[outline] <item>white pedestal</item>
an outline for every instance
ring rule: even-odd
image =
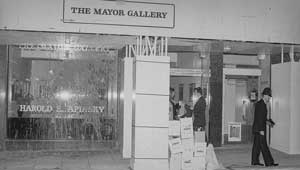
[[[132,138],[132,145],[131,168],[134,170],[154,170],[168,170],[168,119],[169,85],[169,74],[170,70],[169,57],[159,56],[137,56],[134,59],[133,69],[134,67],[133,76],[134,95],[133,106]]]

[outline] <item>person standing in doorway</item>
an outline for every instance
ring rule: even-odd
[[[174,112],[174,107],[175,103],[174,99],[175,95],[175,91],[173,87],[172,89],[170,86],[169,95],[169,120],[173,120]]]
[[[205,117],[206,103],[205,99],[203,95],[201,87],[198,87],[194,89],[194,93],[196,101],[195,106],[194,104],[193,112],[194,118],[193,127],[194,131],[204,131],[205,129],[206,121]]]
[[[177,120],[178,118],[178,111],[179,107],[180,107],[178,103],[176,103],[175,98],[175,89],[171,87],[170,86],[169,96],[170,94],[169,99],[169,120]]]
[[[254,116],[254,120],[252,128],[254,139],[252,151],[252,157],[251,164],[254,165],[258,165],[263,166],[263,164],[259,162],[259,157],[261,151],[262,153],[265,164],[265,166],[278,166],[278,164],[274,162],[272,155],[267,144],[266,135],[266,125],[267,125],[269,121],[267,118],[268,111],[267,110],[267,105],[270,101],[271,96],[272,97],[270,88],[265,88],[262,93],[262,99],[257,102],[255,106]]]

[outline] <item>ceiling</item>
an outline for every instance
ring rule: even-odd
[[[41,32],[19,31],[8,31],[0,30],[0,45],[3,44],[17,45],[24,44],[62,44],[79,45],[83,45],[91,47],[104,47],[108,48],[119,49],[125,46],[125,44],[134,44],[136,41],[135,36],[114,35],[92,34],[68,33],[61,33]],[[280,54],[281,52],[281,44],[257,43],[251,42],[229,41],[223,41],[224,48],[223,52],[226,53],[233,54],[256,55],[261,53]],[[196,51],[204,49],[206,49],[213,43],[217,41],[213,40],[200,40],[190,39],[174,38],[170,38],[168,42],[169,46],[178,46],[183,48],[188,47],[193,47],[189,49]],[[284,45],[284,52],[289,52],[291,45]],[[300,52],[300,46],[295,46],[294,49],[295,52]]]

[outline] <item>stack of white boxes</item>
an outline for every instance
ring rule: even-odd
[[[193,170],[205,170],[206,168],[206,151],[207,145],[205,141],[205,132],[203,131],[198,131],[194,133],[195,138],[194,139],[194,151],[193,166]]]
[[[192,118],[184,118],[180,120],[181,124],[181,138],[183,147],[182,160],[182,170],[192,170],[193,168],[192,164],[193,158],[194,143],[193,134],[193,125]]]
[[[181,141],[180,136],[180,121],[179,121],[173,120],[175,121],[169,121],[169,169],[172,170],[181,170],[181,166],[182,152],[183,150]]]
[[[169,170],[205,170],[206,161],[205,159],[206,153],[206,149],[205,136],[204,132],[196,132],[194,137],[192,118],[184,118],[179,121],[169,121],[169,148],[170,152],[169,157]]]

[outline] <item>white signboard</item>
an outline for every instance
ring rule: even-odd
[[[64,0],[63,17],[63,22],[66,23],[98,24],[111,25],[133,26],[148,27],[174,28],[175,24],[175,4],[158,3],[144,2],[122,1],[112,1],[90,0]]]

